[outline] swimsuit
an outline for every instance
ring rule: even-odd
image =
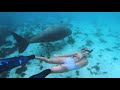
[[[79,68],[80,67],[76,66],[76,64],[73,58],[72,57],[68,57],[65,61],[64,59],[64,64],[66,65],[68,70],[74,70]]]

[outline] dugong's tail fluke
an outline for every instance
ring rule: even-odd
[[[19,50],[20,53],[24,52],[27,47],[28,47],[29,43],[28,41],[19,35],[14,32],[10,32],[13,36],[17,42],[17,43]]]

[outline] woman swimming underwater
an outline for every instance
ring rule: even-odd
[[[54,64],[58,64],[58,66],[52,67],[47,69],[43,71],[38,74],[32,76],[29,78],[45,78],[48,74],[53,73],[62,73],[67,72],[73,70],[79,69],[87,65],[88,64],[87,55],[93,51],[94,50],[89,50],[88,48],[84,48],[80,51],[82,52],[72,53],[74,54],[63,55],[61,56],[57,55],[56,54],[54,58],[50,58],[50,59],[38,56],[35,56],[35,58],[46,62],[49,63]]]
[[[22,56],[14,57],[10,58],[0,59],[0,73],[5,72],[3,71],[7,71],[14,68],[27,63],[29,61],[33,59],[36,59],[44,61],[48,63],[54,64],[58,64],[58,65],[47,69],[37,74],[30,77],[28,78],[45,78],[48,74],[53,73],[62,73],[67,72],[73,70],[79,69],[87,65],[88,64],[87,55],[93,51],[94,50],[90,50],[86,48],[82,48],[84,49],[81,49],[81,51],[76,53],[65,55],[55,55],[55,57],[53,58],[47,58],[39,56],[32,55],[26,56]]]

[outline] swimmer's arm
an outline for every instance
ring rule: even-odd
[[[81,68],[87,65],[88,63],[88,61],[87,60],[83,60],[78,62],[77,61],[76,66],[77,66]]]

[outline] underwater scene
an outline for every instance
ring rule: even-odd
[[[0,12],[0,78],[28,78],[37,74],[42,75],[39,77],[50,78],[120,78],[120,58],[119,60],[120,54],[120,12]],[[30,56],[29,60],[25,57],[20,56]],[[10,60],[11,57],[15,60]]]

